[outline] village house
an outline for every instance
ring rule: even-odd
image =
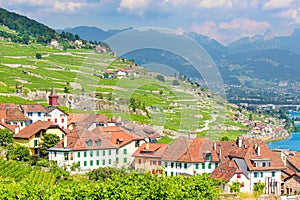
[[[281,195],[281,170],[287,169],[286,168],[280,157],[274,152],[270,150],[265,142],[259,139],[245,138],[239,137],[235,144],[227,142],[223,146],[221,141],[216,146],[217,152],[221,150],[222,156],[226,156],[232,162],[230,166],[222,165],[217,168],[215,172],[212,173],[211,177],[221,177],[226,176],[226,171],[230,171],[233,166],[237,172],[241,171],[246,177],[249,181],[244,178],[241,182],[233,176],[225,178],[231,183],[235,180],[238,180],[244,188],[243,187],[243,191],[253,192],[254,185],[260,182],[265,183],[265,189],[264,193],[268,194],[272,194]],[[229,150],[225,151],[226,146],[232,150],[229,152]],[[222,146],[222,150],[220,147]],[[234,148],[232,151],[233,146]]]
[[[0,104],[0,114],[2,126],[8,128],[15,133],[17,133],[28,125],[30,121],[30,118],[26,117],[19,109],[17,105],[13,104]],[[8,125],[3,125],[6,124]]]
[[[16,143],[29,148],[30,152],[30,155],[36,156],[40,157],[40,150],[39,152],[40,144],[43,140],[43,135],[46,134],[53,134],[57,135],[61,139],[65,137],[67,133],[56,124],[52,122],[44,121],[38,121],[29,125],[13,136]]]
[[[55,107],[46,113],[45,117],[45,121],[53,122],[54,123],[58,125],[62,129],[66,129],[68,125],[68,114],[64,111],[56,107]]]
[[[163,170],[161,159],[169,145],[165,144],[149,143],[147,142],[142,145],[137,149],[133,155],[134,159],[134,169],[141,172],[148,171],[152,173],[153,174],[163,174],[164,172],[164,168]]]
[[[132,133],[126,132],[118,127],[116,126],[99,126],[91,131],[85,128],[75,128],[70,131],[67,136],[56,145],[49,149],[49,160],[56,161],[59,166],[70,166],[74,164],[79,165],[81,170],[90,170],[102,167],[115,167],[120,168],[124,166],[128,167],[132,166],[133,160],[132,154],[137,150],[144,141],[143,138],[138,137]]]
[[[218,167],[221,163],[219,157],[216,152],[213,148],[213,142],[208,138],[198,138],[192,133],[190,138],[186,138],[182,137],[176,139],[176,140],[165,152],[161,159],[165,170],[166,175],[170,176],[185,175],[193,175],[205,173],[212,173],[214,169]]]
[[[48,111],[48,109],[43,106],[39,104],[24,104],[26,105],[21,105],[19,106],[21,111],[26,117],[30,118],[29,124],[31,124],[37,121],[45,121],[45,116]]]

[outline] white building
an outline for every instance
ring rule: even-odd
[[[65,129],[67,128],[68,124],[68,114],[62,110],[56,107],[55,107],[46,113],[45,118],[46,121],[50,121],[55,123],[56,124],[60,126],[60,128]]]
[[[265,142],[259,139],[243,138],[238,137],[237,144],[232,151],[228,152],[222,152],[222,156],[228,156],[226,157],[236,164],[230,166],[235,168],[237,171],[241,171],[250,181],[243,181],[244,191],[249,192],[254,192],[254,185],[260,182],[265,183],[265,188],[264,193],[269,194],[281,195],[281,170],[285,170],[285,166],[279,155],[270,150]],[[218,168],[212,173],[211,177],[216,178],[221,178],[226,175],[226,174],[229,169],[230,168],[222,165]],[[233,146],[228,142],[222,147],[222,142],[218,142],[217,149],[220,148],[229,149]]]
[[[31,124],[37,121],[45,121],[45,116],[48,111],[48,109],[43,106],[39,104],[26,104],[24,105],[20,105],[20,110],[23,112],[26,117],[30,118],[29,124]]]
[[[218,167],[221,162],[216,152],[213,148],[213,144],[211,140],[207,138],[186,138],[180,137],[167,149],[163,156],[161,160],[165,170],[166,175],[170,176],[183,175],[193,175],[205,173],[212,173],[214,169]]]
[[[136,150],[143,142],[142,138],[138,137],[131,133],[125,132],[118,127],[113,127],[109,126],[106,132],[102,130],[105,127],[98,127],[91,131],[84,129],[74,129],[61,141],[54,147],[49,149],[49,160],[56,161],[59,166],[70,166],[74,164],[78,164],[81,170],[89,170],[96,169],[100,167],[115,167],[120,168],[124,166],[127,167],[131,166],[133,159],[132,155]]]

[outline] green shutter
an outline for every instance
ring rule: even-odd
[[[77,152],[77,157],[80,158],[80,152]]]
[[[87,166],[87,161],[84,161],[84,166]]]
[[[127,163],[127,158],[124,158],[124,163]]]
[[[99,165],[100,162],[98,161],[100,160],[96,160],[96,165]]]
[[[99,156],[99,150],[96,151],[96,156]]]
[[[205,163],[202,163],[202,169],[205,169]]]
[[[208,169],[211,169],[211,163],[208,164]]]
[[[84,151],[84,157],[87,157],[87,153],[88,152]]]
[[[111,164],[111,159],[109,159],[109,164]]]
[[[111,155],[111,150],[109,150],[109,155]]]
[[[93,166],[93,160],[90,160],[90,166]]]
[[[199,169],[199,163],[196,163],[196,164],[195,168],[198,169]]]
[[[127,153],[127,149],[124,149],[123,151],[125,156]]]
[[[105,156],[105,150],[103,150],[103,156]]]
[[[90,157],[93,157],[93,151],[90,151]]]

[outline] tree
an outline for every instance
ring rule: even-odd
[[[9,144],[13,143],[13,134],[7,129],[0,129],[0,146],[4,146],[5,147]]]
[[[36,53],[36,57],[35,55],[36,59],[41,59],[42,57],[43,56],[39,53]]]
[[[240,183],[237,181],[236,181],[231,184],[233,185],[230,185],[230,192],[240,192]]]
[[[262,194],[263,194],[264,188],[265,188],[265,184],[262,182],[260,181],[254,185],[253,190],[258,196]]]
[[[181,85],[180,84],[178,80],[173,80],[172,85],[177,86]]]
[[[252,121],[253,120],[252,113],[250,113],[249,116],[249,121]]]
[[[229,141],[229,137],[228,136],[225,136],[221,137],[220,141]]]
[[[12,144],[8,146],[7,158],[11,160],[27,161],[31,158],[29,158],[30,155],[28,147],[22,146],[18,144],[14,145],[12,145]]]
[[[60,140],[59,136],[58,136],[54,134],[44,134],[43,138],[43,142],[42,140],[40,147],[40,151],[42,155],[43,156],[48,155],[48,149],[56,145]]]
[[[156,75],[158,76],[156,78],[160,81],[164,82],[165,81],[164,76],[160,75]]]

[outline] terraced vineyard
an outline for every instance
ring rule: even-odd
[[[51,186],[55,184],[56,180],[55,176],[53,173],[42,170],[36,167],[29,166],[25,164],[19,162],[13,161],[0,161],[0,180],[10,180],[18,182],[22,181],[26,181],[34,186],[40,185],[47,186]]]

